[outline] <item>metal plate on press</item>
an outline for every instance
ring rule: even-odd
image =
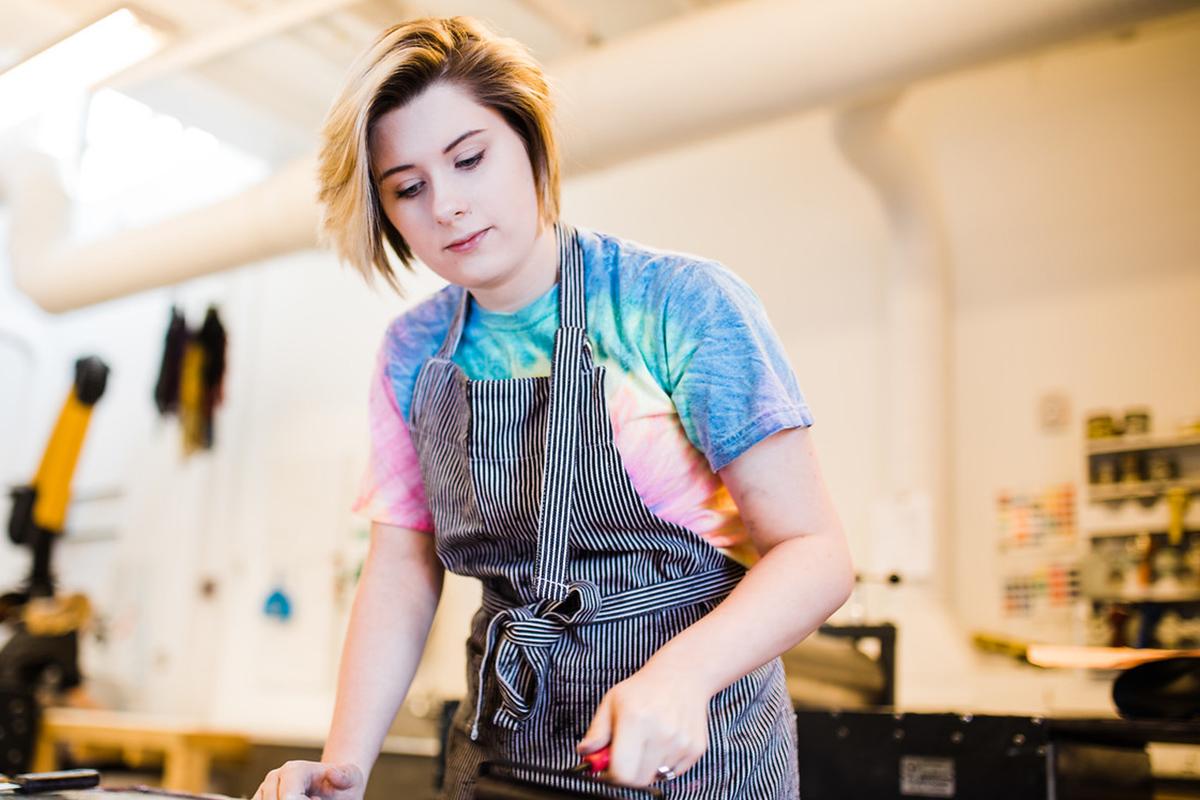
[[[954,760],[950,758],[915,756],[902,756],[899,763],[900,769],[900,794],[905,797],[954,798],[956,793]]]

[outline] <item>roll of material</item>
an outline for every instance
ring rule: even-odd
[[[1193,655],[1167,658],[1146,662],[1126,669],[1115,679],[1112,692],[1114,703],[1120,715],[1130,718],[1187,720],[1200,717],[1200,657]]]

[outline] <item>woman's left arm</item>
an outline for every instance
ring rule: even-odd
[[[671,766],[678,775],[693,765],[707,748],[707,703],[715,693],[790,648],[814,631],[847,600],[854,584],[854,572],[844,533],[823,480],[808,428],[783,430],[756,444],[719,472],[737,506],[750,540],[761,557],[730,595],[705,617],[668,642],[633,676],[612,688],[602,702],[579,749],[587,753],[611,742],[610,774],[617,782],[643,786],[654,780],[658,766]]]

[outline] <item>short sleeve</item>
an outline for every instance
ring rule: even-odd
[[[663,330],[669,391],[688,439],[705,455],[713,472],[720,470],[758,442],[783,429],[810,426],[814,421],[781,343],[761,303],[747,284],[721,265],[710,262],[697,262],[681,272],[673,281],[666,298]]]
[[[399,407],[389,374],[388,343],[386,338],[378,354],[370,385],[368,401],[369,457],[352,511],[376,522],[433,533],[434,525],[428,506],[416,451],[410,435],[409,427]]]

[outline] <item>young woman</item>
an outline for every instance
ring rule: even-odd
[[[497,758],[560,771],[607,745],[611,780],[636,787],[655,783],[670,798],[796,798],[798,791],[795,721],[778,656],[819,626],[849,596],[851,561],[807,432],[812,418],[761,304],[746,285],[713,261],[651,248],[559,220],[559,167],[547,81],[527,51],[467,18],[417,20],[388,29],[362,58],[328,116],[319,163],[324,230],[344,260],[399,287],[384,244],[408,267],[417,258],[450,285],[396,318],[384,336],[370,400],[372,461],[357,508],[373,520],[372,538],[344,649],[333,722],[321,762],[291,762],[268,774],[256,797],[358,798],[421,655],[446,569],[481,579],[484,597],[468,638],[468,693],[453,723],[447,748],[446,796],[470,798],[479,763]]]

